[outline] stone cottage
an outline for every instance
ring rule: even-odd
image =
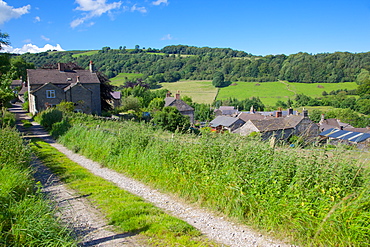
[[[191,125],[192,124],[194,124],[194,108],[193,108],[180,99],[180,94],[178,91],[175,96],[176,97],[172,97],[171,98],[170,93],[167,93],[165,100],[165,107],[168,106],[176,107],[182,115],[189,116]]]
[[[237,132],[246,137],[254,132],[261,133],[261,137],[266,140],[271,137],[274,137],[278,139],[287,140],[290,136],[295,135],[304,137],[306,139],[311,139],[317,137],[319,133],[318,125],[313,122],[309,119],[307,110],[303,110],[303,115],[289,115],[285,117],[278,115],[278,117],[265,119],[251,119],[246,122]]]
[[[95,73],[93,64],[90,60],[89,70],[73,70],[63,63],[58,63],[58,69],[27,69],[27,76],[28,80],[27,83],[29,98],[29,109],[30,113],[35,114],[49,107],[57,105],[62,101],[67,101],[74,102],[76,111],[92,114],[101,115],[100,82],[96,73]]]

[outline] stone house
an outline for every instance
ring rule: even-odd
[[[96,73],[95,73],[93,64],[91,61],[89,70],[70,70],[66,64],[58,63],[58,69],[27,69],[27,75],[28,79],[27,83],[29,102],[29,112],[35,114],[49,107],[54,106],[63,101],[67,101],[74,102],[76,111],[84,112],[84,113],[101,115],[100,82]]]
[[[276,115],[279,117],[264,119],[251,119],[246,122],[237,132],[246,137],[254,132],[261,133],[261,137],[265,140],[271,137],[274,137],[278,139],[287,140],[290,136],[295,135],[304,137],[306,139],[312,139],[317,137],[319,133],[318,125],[311,121],[308,116],[308,112],[304,110],[302,115],[289,115],[282,118],[280,114]]]
[[[227,131],[232,132],[236,130],[246,123],[242,119],[233,117],[225,116],[217,116],[215,119],[210,122],[210,126],[216,131],[218,132]]]
[[[191,125],[192,124],[194,124],[194,108],[193,108],[180,99],[180,94],[178,93],[176,93],[175,97],[171,97],[169,92],[166,96],[165,101],[165,107],[168,106],[176,107],[182,115],[189,116]]]

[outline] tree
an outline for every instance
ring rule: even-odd
[[[224,74],[221,72],[215,72],[212,83],[213,86],[218,87],[222,87],[224,84]]]
[[[162,111],[157,111],[154,115],[152,122],[156,125],[162,128],[162,129],[174,132],[175,130],[183,131],[188,129],[190,125],[190,120],[188,116],[185,116],[180,113],[175,107],[164,107]]]

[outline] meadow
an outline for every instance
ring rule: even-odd
[[[256,139],[226,134],[222,135],[204,132],[202,136],[183,135],[178,133],[172,134],[157,129],[144,123],[106,121],[82,114],[73,114],[68,117],[71,127],[61,133],[59,141],[70,149],[99,162],[103,165],[142,181],[159,190],[175,194],[187,200],[229,216],[233,219],[292,243],[304,246],[368,246],[370,241],[370,210],[369,206],[370,196],[370,173],[364,162],[342,156],[343,150],[330,151],[320,150],[306,150],[281,146],[273,148],[267,143]]]
[[[114,86],[120,86],[125,84],[125,82],[130,81],[135,81],[140,78],[143,78],[143,74],[137,73],[120,73],[115,77],[110,79],[110,84]]]
[[[211,81],[177,81],[179,82],[167,83],[160,83],[161,88],[164,88],[168,90],[174,95],[179,91],[181,96],[188,96],[192,98],[193,102],[199,103],[212,104],[216,97],[217,97],[218,89],[213,86]]]
[[[78,53],[73,54],[72,57],[77,58],[81,56],[86,56],[84,55],[90,56],[98,53],[100,51],[96,50],[90,50],[88,51],[81,51]]]
[[[284,101],[286,102],[289,98],[294,101],[295,94],[304,94],[308,96],[315,97],[321,97],[324,90],[328,93],[334,90],[345,89],[352,90],[357,88],[357,84],[353,82],[337,83],[295,83],[285,82],[279,81],[281,82],[237,82],[225,88],[221,88],[219,93],[217,97],[218,100],[223,99],[232,98],[236,98],[240,100],[253,97],[259,97],[265,105],[274,106],[278,100]]]

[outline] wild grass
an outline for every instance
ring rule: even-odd
[[[276,236],[291,240],[296,244],[304,246],[368,246],[370,242],[370,178],[368,169],[356,164],[355,159],[349,160],[339,155],[328,157],[326,151],[303,152],[299,149],[289,149],[285,148],[273,149],[267,143],[234,135],[220,135],[214,134],[190,137],[178,134],[166,138],[151,127],[131,122],[113,122],[107,123],[87,118],[83,121],[76,121],[66,134],[59,140],[68,147],[101,163],[106,166],[129,175],[162,190],[177,194],[189,201],[198,203],[267,232],[273,232]]]
[[[77,58],[81,56],[90,56],[98,53],[100,51],[96,50],[93,50],[89,51],[80,51],[80,53],[74,54],[73,53],[72,57]]]
[[[61,226],[59,221],[54,216],[54,212],[49,201],[45,200],[43,196],[38,189],[32,177],[32,171],[29,167],[30,157],[30,149],[25,145],[17,132],[13,129],[6,128],[0,130],[0,208],[0,246],[76,246],[75,242],[67,228]]]
[[[227,87],[221,88],[216,100],[231,98],[236,98],[240,100],[253,97],[259,97],[264,104],[267,105],[274,106],[278,100],[284,101],[286,102],[289,98],[293,100],[296,94],[304,94],[313,97],[321,97],[324,90],[328,93],[334,90],[344,89],[351,90],[357,88],[357,84],[353,82],[337,83],[305,83],[273,82],[237,82],[236,85],[231,85]]]
[[[218,89],[213,86],[211,81],[177,81],[179,82],[167,83],[160,83],[161,88],[165,88],[171,92],[173,96],[174,95],[179,91],[181,96],[188,96],[192,98],[193,102],[199,103],[212,104],[215,99],[217,95]]]
[[[200,235],[200,232],[188,224],[165,213],[151,204],[119,188],[112,183],[92,174],[77,164],[71,161],[64,155],[59,152],[48,144],[40,140],[33,140],[32,145],[32,149],[43,162],[56,173],[65,182],[72,188],[76,190],[82,195],[89,195],[88,198],[94,204],[98,206],[100,210],[106,214],[110,224],[119,227],[121,231],[146,236],[149,243],[158,246],[217,246],[217,244],[211,242]],[[103,159],[103,153],[99,156]],[[99,152],[99,148],[95,151]]]
[[[114,86],[120,86],[125,84],[125,82],[130,81],[135,81],[140,78],[143,78],[144,75],[140,73],[120,73],[115,77],[110,79],[110,84]]]

